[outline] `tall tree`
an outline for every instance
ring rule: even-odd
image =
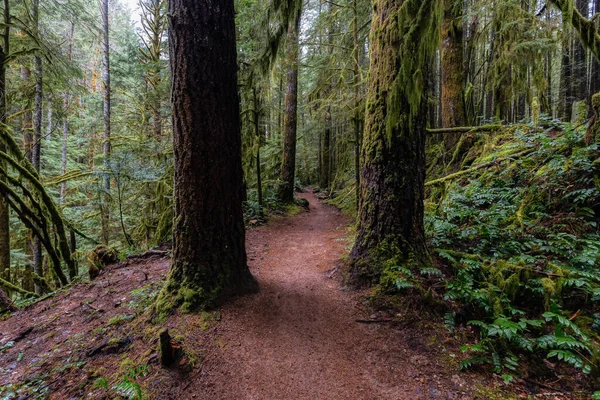
[[[152,116],[153,120],[153,135],[155,139],[160,140],[162,135],[161,94],[160,92],[162,65],[161,57],[163,52],[163,41],[167,23],[165,10],[166,6],[165,0],[141,0],[140,4],[142,11],[142,16],[141,21],[144,34],[141,38],[143,44],[140,48],[140,60],[147,68],[146,75],[146,79],[152,90],[150,94]]]
[[[102,84],[104,96],[103,109],[103,122],[104,126],[103,143],[103,163],[104,171],[103,182],[102,209],[101,234],[103,243],[109,244],[109,233],[110,215],[109,211],[110,183],[111,129],[111,94],[110,71],[109,23],[109,0],[101,0],[102,30],[102,53],[103,57],[102,68]]]
[[[41,58],[39,54],[35,54],[33,58],[35,85],[35,96],[34,105],[33,128],[32,165],[39,174],[41,165],[42,127],[43,105],[43,68]],[[39,237],[35,236],[32,243],[33,263],[33,270],[39,277],[43,276],[42,265],[42,245]],[[40,31],[39,26],[39,0],[33,0],[32,9],[33,29],[34,35],[39,36]],[[42,286],[35,282],[35,293],[41,294],[43,290]]]
[[[371,30],[370,71],[362,155],[357,237],[350,256],[351,271],[358,280],[376,277],[379,273],[378,268],[383,260],[394,259],[398,264],[427,265],[429,261],[423,226],[423,210],[425,166],[425,137],[427,78],[432,57],[437,49],[442,8],[439,0],[375,0]]]
[[[67,170],[68,141],[69,125],[70,92],[68,88],[64,91],[63,102],[63,121],[61,155],[61,171],[64,175]],[[70,64],[73,60],[73,44],[75,25],[74,20],[71,24],[70,30],[67,37],[67,58]],[[65,198],[67,187],[67,182],[65,181],[61,183],[60,196],[60,203],[62,204]]]
[[[296,151],[297,125],[297,101],[298,79],[298,37],[300,25],[301,9],[299,5],[298,10],[293,19],[288,26],[285,60],[286,76],[285,106],[284,123],[284,144],[281,168],[280,185],[278,189],[278,197],[284,202],[293,202],[294,194]]]
[[[442,25],[442,56],[441,60],[442,88],[441,92],[442,120],[442,126],[446,128],[450,127],[463,126],[466,124],[466,117],[464,99],[463,37],[463,0],[444,0],[444,17]]]
[[[10,48],[10,15],[9,0],[4,0],[4,11],[3,16],[4,28],[2,36],[2,43],[0,43],[0,122],[4,126],[7,120],[6,79],[6,59],[9,54]],[[3,196],[0,196],[0,278],[10,282],[11,269],[10,271],[10,231],[9,227],[10,213],[8,203]],[[6,162],[0,159],[0,171],[6,171]],[[6,147],[4,143],[0,140],[0,151],[5,153]],[[0,172],[0,183],[7,182],[4,174]]]
[[[178,305],[183,312],[212,306],[227,297],[256,289],[257,285],[248,269],[245,248],[245,231],[242,212],[242,178],[241,143],[233,0],[170,0],[169,5],[169,43],[172,84],[171,94],[173,113],[175,172],[174,188],[175,208],[173,240],[173,260],[167,282],[157,301],[157,309],[162,316]]]

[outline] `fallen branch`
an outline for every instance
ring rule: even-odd
[[[492,131],[503,128],[503,125],[494,124],[492,125],[487,125],[467,127],[438,128],[436,129],[427,129],[427,134],[434,134],[455,133],[460,133],[483,132]]]
[[[530,153],[534,151],[534,149],[527,149],[504,157],[500,157],[492,161],[482,164],[478,165],[474,167],[451,174],[444,177],[426,182],[424,186],[430,186],[445,182],[446,181],[451,180],[470,173],[480,169],[488,168],[497,164],[503,161],[521,157]]]
[[[1,278],[0,279],[0,286],[10,291],[14,291],[28,297],[38,297],[40,296],[35,293],[31,292],[21,288]]]
[[[22,340],[33,331],[34,327],[35,326],[31,326],[19,332],[16,337],[14,337],[11,341],[16,343]]]
[[[88,351],[87,357],[91,357],[100,352],[107,347],[112,347],[115,351],[121,348],[129,346],[133,341],[133,337],[129,336],[117,340],[119,341],[115,342],[114,343],[114,339],[107,338],[99,345],[95,347]]]
[[[367,324],[376,323],[393,323],[398,321],[392,319],[376,320],[377,319],[372,320],[368,320],[356,319],[355,322]]]

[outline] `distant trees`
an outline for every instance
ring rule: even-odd
[[[242,214],[242,175],[240,123],[235,42],[234,9],[232,0],[171,0],[169,4],[170,23],[169,28],[169,44],[171,65],[175,166],[175,209],[172,266],[165,286],[158,299],[157,306],[159,312],[164,315],[176,306],[185,311],[214,306],[223,298],[257,289],[256,283],[250,273],[246,261],[244,220]]]

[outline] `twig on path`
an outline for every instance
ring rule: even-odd
[[[372,320],[368,320],[356,319],[355,322],[367,324],[374,323],[391,323],[398,322],[397,320],[391,319],[378,320],[374,319]]]

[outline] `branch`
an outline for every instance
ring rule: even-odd
[[[1,286],[10,291],[14,291],[19,293],[25,296],[31,297],[35,297],[35,298],[39,297],[36,293],[30,292],[15,285],[1,278],[0,279],[0,286]]]
[[[457,127],[447,128],[431,129],[427,129],[427,134],[433,134],[456,133],[468,133],[475,132],[492,131],[497,130],[503,128],[503,125],[494,124],[492,125],[486,125],[470,127]]]
[[[498,158],[492,161],[482,164],[478,165],[474,167],[451,174],[441,178],[430,181],[425,183],[425,186],[430,186],[434,185],[468,174],[477,170],[487,168],[497,164],[503,161],[511,159],[520,157],[528,154],[534,151],[534,149],[528,149],[513,154],[508,156]]]

